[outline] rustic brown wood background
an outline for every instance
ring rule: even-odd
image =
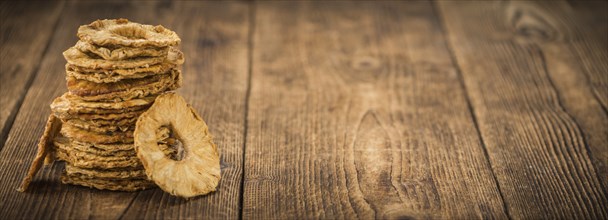
[[[245,2],[147,1],[53,1],[31,2],[1,1],[0,118],[0,219],[117,219],[161,218],[274,219],[367,219],[486,218],[511,219],[561,218],[608,219],[608,3],[604,1],[510,1],[296,2],[279,1]],[[97,19],[120,17],[148,24],[161,24],[177,32],[182,38],[182,48],[187,58],[184,68],[185,85],[179,91],[206,119],[221,151],[222,180],[216,193],[188,201],[170,196],[158,189],[132,193],[102,191],[59,183],[60,164],[45,168],[35,179],[30,192],[20,194],[15,190],[34,156],[37,139],[41,135],[51,100],[65,91],[63,51],[75,43],[77,27]]]

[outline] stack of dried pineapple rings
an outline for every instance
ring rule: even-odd
[[[68,92],[55,99],[51,105],[52,114],[49,118],[45,132],[40,141],[38,153],[27,176],[19,189],[24,192],[45,158],[48,163],[54,160],[65,161],[65,170],[61,178],[63,183],[110,190],[131,191],[141,190],[158,186],[171,194],[187,198],[208,193],[215,190],[220,180],[219,156],[205,123],[186,102],[182,97],[172,92],[182,85],[181,65],[184,61],[183,53],[175,47],[181,42],[176,33],[161,26],[142,25],[123,19],[110,20],[99,20],[79,28],[78,33],[79,41],[63,53],[66,60],[66,76]]]

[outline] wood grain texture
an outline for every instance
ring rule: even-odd
[[[474,2],[458,3],[442,1],[438,3],[457,62],[462,70],[464,80],[483,139],[510,215],[514,218],[574,218],[601,219],[608,218],[605,168],[593,166],[606,162],[606,124],[605,97],[600,97],[606,88],[605,60],[598,47],[606,48],[606,28],[605,13],[593,13],[586,17],[565,2],[546,2],[541,5],[528,1],[504,2]],[[593,157],[598,158],[594,164]]]
[[[0,108],[1,144],[0,155],[0,219],[193,219],[392,219],[470,219],[474,218],[521,219],[553,218],[566,219],[608,219],[608,67],[608,1],[591,1],[363,2],[314,2],[84,1],[20,3],[15,1],[2,1],[0,7]],[[206,120],[221,152],[222,180],[217,192],[207,196],[189,200],[174,198],[158,189],[132,193],[104,191],[59,184],[60,164],[45,168],[35,179],[30,192],[18,193],[16,189],[33,158],[52,99],[66,91],[62,52],[76,42],[77,27],[97,19],[124,17],[137,22],[164,25],[180,34],[185,58],[183,87],[178,90]]]
[[[5,219],[25,218],[77,219],[97,218],[106,219],[124,218],[128,219],[141,218],[238,218],[240,189],[242,173],[242,155],[247,74],[248,5],[243,3],[183,2],[96,2],[84,1],[80,2],[69,2],[66,6],[48,52],[42,61],[40,70],[27,94],[7,140],[6,146],[0,153],[0,198],[4,198],[0,205],[0,218]],[[163,25],[177,32],[182,38],[182,48],[186,56],[184,68],[184,86],[178,92],[186,98],[208,123],[221,152],[222,178],[218,191],[208,196],[187,200],[173,197],[159,189],[130,193],[102,191],[82,187],[60,184],[58,179],[61,167],[57,165],[44,169],[35,179],[28,193],[18,193],[15,189],[26,171],[34,154],[36,141],[42,132],[44,120],[50,112],[49,105],[53,98],[66,91],[64,71],[65,61],[61,53],[76,42],[76,31],[79,25],[88,23],[99,18],[113,18],[124,17],[137,22]]]
[[[59,1],[46,1],[35,4],[22,1],[1,1],[0,6],[0,46],[1,50],[0,59],[0,149],[2,149],[11,126],[23,99],[39,66],[40,60],[43,55],[51,37],[63,6],[63,2]]]
[[[608,189],[608,113],[606,106],[608,94],[608,49],[603,50],[599,48],[608,48],[608,14],[604,12],[608,7],[608,2],[593,1],[584,3],[560,1],[556,2],[541,2],[521,4],[515,4],[511,6],[527,14],[537,15],[535,19],[519,22],[529,24],[538,20],[546,21],[542,28],[556,30],[547,35],[551,40],[534,40],[543,53],[547,68],[547,72],[557,90],[560,101],[567,113],[571,115],[584,135],[583,141],[589,149],[591,159],[605,190]]]
[[[499,191],[474,124],[456,69],[451,60],[430,2],[257,2],[253,51],[251,92],[249,103],[245,166],[243,219],[322,219],[463,218],[508,218]]]

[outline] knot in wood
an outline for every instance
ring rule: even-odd
[[[356,70],[372,70],[376,69],[380,66],[380,62],[378,59],[371,57],[367,56],[364,56],[360,57],[355,57],[352,62],[352,68]]]

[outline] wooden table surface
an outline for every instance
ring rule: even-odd
[[[125,2],[103,1],[47,1],[31,3],[2,1],[1,8],[0,219],[175,218],[264,219],[367,219],[486,218],[509,219],[560,218],[608,219],[608,3],[604,1],[492,2],[417,1],[387,2],[291,2],[281,1],[247,2],[145,1]],[[58,163],[39,172],[29,192],[20,194],[15,190],[30,164],[52,100],[66,91],[63,51],[75,44],[77,27],[97,19],[119,17],[150,24],[161,24],[180,34],[185,57],[183,86],[179,91],[207,121],[221,153],[222,178],[218,191],[210,195],[188,200],[173,197],[158,189],[130,193],[105,191],[60,184],[58,178],[62,168]]]

